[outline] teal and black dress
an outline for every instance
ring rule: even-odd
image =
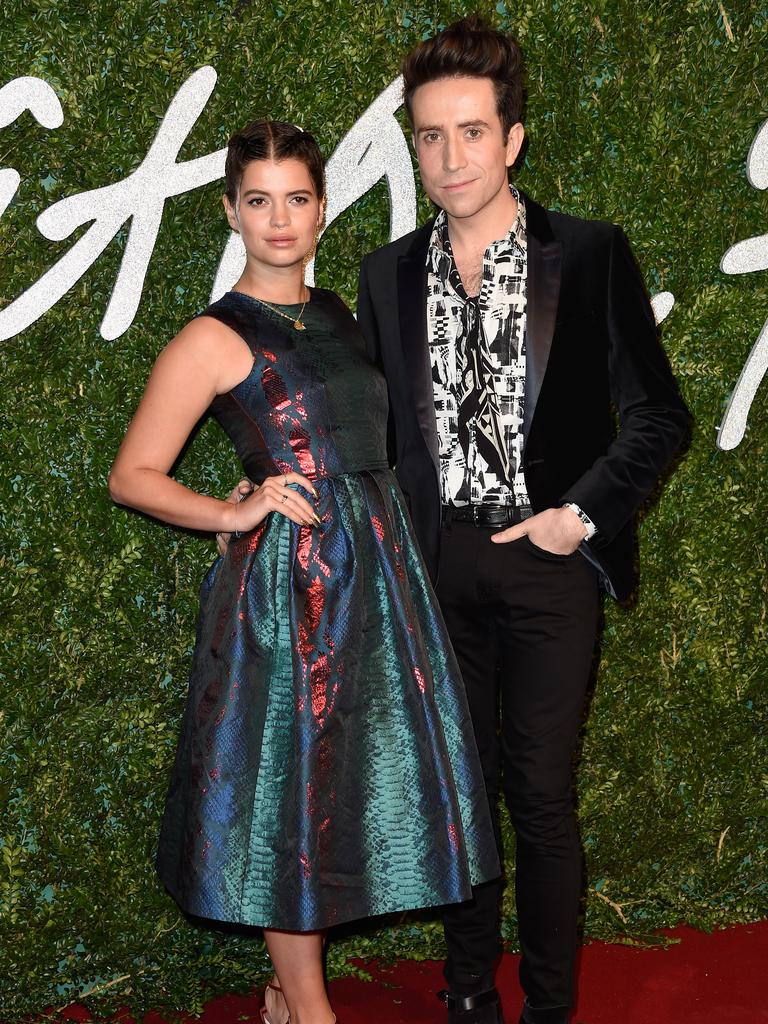
[[[203,312],[237,332],[253,353],[253,369],[239,385],[215,399],[211,409],[234,444],[246,474],[257,484],[268,476],[297,471],[314,482],[321,527],[302,528],[277,512],[232,542],[205,577],[188,698],[159,841],[157,868],[161,879],[183,910],[206,918],[297,931],[314,930],[377,914],[468,900],[471,884],[497,877],[499,866],[484,786],[461,678],[386,453],[387,397],[384,378],[368,358],[355,319],[335,293],[312,288],[302,331],[249,296],[231,291]]]

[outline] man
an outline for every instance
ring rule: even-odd
[[[632,518],[687,433],[688,416],[660,346],[651,307],[625,237],[619,228],[547,211],[509,184],[508,173],[522,147],[522,57],[514,41],[474,18],[462,20],[418,45],[403,61],[404,91],[423,187],[439,209],[436,220],[367,256],[361,269],[357,315],[373,356],[385,372],[389,389],[393,460],[464,676],[499,844],[498,795],[501,786],[516,833],[516,888],[525,1024],[566,1023],[571,1002],[582,863],[571,797],[571,767],[596,636],[600,585],[621,600],[632,589]],[[446,910],[444,921],[448,950],[445,999],[450,1024],[487,1024],[503,1020],[493,976],[500,944],[501,881],[476,888],[473,901]],[[614,431],[613,407],[621,427]]]

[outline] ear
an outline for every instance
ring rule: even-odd
[[[515,162],[519,154],[522,147],[525,135],[525,131],[521,122],[517,122],[511,127],[507,137],[505,162],[507,167],[511,167]]]
[[[317,224],[317,231],[318,233],[322,232],[325,226],[326,204],[326,197],[319,201],[319,208]]]
[[[239,224],[236,211],[232,206],[226,194],[223,194],[222,200],[228,222],[233,231],[239,234],[240,233]]]

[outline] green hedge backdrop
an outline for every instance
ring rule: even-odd
[[[767,115],[768,4],[723,0],[510,0],[479,8],[520,38],[529,63],[529,152],[519,180],[541,203],[622,223],[653,291],[670,289],[677,302],[663,329],[665,345],[697,422],[692,447],[638,524],[643,583],[630,609],[607,605],[600,671],[578,770],[579,813],[588,869],[586,935],[637,940],[682,920],[707,928],[766,915],[766,519],[767,381],[757,393],[745,441],[731,453],[717,450],[714,440],[727,398],[768,313],[768,272],[728,278],[719,271],[720,256],[736,241],[768,230],[768,195],[751,189],[743,170],[751,139]],[[105,485],[111,461],[158,350],[206,301],[228,232],[214,184],[168,202],[138,315],[126,335],[106,343],[98,332],[125,242],[125,230],[54,310],[3,346],[2,511],[3,538],[0,883],[0,1017],[7,1021],[78,999],[102,1015],[119,1006],[197,1009],[215,991],[249,987],[264,975],[267,962],[258,936],[196,927],[184,919],[153,877],[152,854],[186,686],[199,581],[214,556],[212,543],[112,506]],[[6,0],[0,22],[1,81],[37,74],[54,87],[66,110],[63,127],[46,132],[27,114],[2,131],[1,165],[17,167],[23,178],[17,197],[0,222],[1,304],[10,302],[73,244],[47,242],[34,227],[35,217],[56,199],[123,178],[141,162],[173,94],[192,71],[210,62],[220,74],[215,92],[180,153],[182,159],[211,152],[256,114],[292,120],[314,131],[327,154],[396,73],[403,50],[477,4],[234,0],[167,3],[157,0]],[[359,258],[388,239],[388,200],[382,183],[332,225],[321,245],[317,278],[353,300]],[[343,972],[349,955],[442,956],[440,927],[421,917],[351,929],[331,946],[330,971]],[[240,469],[216,425],[205,425],[178,470],[181,480],[223,496]],[[504,927],[514,949],[516,916],[510,899]]]

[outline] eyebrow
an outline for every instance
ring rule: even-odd
[[[490,128],[489,124],[481,119],[474,119],[462,122],[457,125],[458,128],[479,127]],[[422,126],[417,130],[417,134],[420,134],[432,131],[439,131],[443,129],[443,125]]]
[[[242,193],[242,197],[248,196],[254,194],[269,196],[270,194],[267,190],[263,190],[255,188],[252,188]],[[301,195],[306,195],[310,196],[313,194],[310,190],[300,189],[298,190],[294,190],[287,193],[288,196]]]

